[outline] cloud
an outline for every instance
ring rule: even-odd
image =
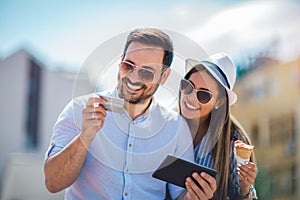
[[[252,50],[258,50],[266,48],[275,44],[277,49],[277,56],[281,59],[286,60],[294,58],[300,54],[300,43],[295,39],[300,32],[299,26],[297,24],[300,18],[300,8],[298,3],[289,1],[255,1],[227,8],[223,11],[216,14],[207,20],[204,24],[189,31],[187,35],[199,43],[203,45],[208,52],[224,51],[231,54],[238,55],[240,52]]]

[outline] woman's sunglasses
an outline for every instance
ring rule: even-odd
[[[193,91],[196,92],[197,99],[201,104],[205,104],[209,102],[212,99],[213,95],[210,91],[203,89],[195,89],[195,88],[191,81],[185,79],[181,79],[180,86],[180,91],[186,95],[191,94]]]
[[[124,74],[128,74],[134,72],[132,71],[137,70],[140,80],[144,83],[152,83],[155,78],[155,73],[152,71],[147,69],[147,68],[155,70],[152,68],[154,67],[143,66],[139,68],[137,68],[134,64],[127,61],[121,61],[120,65],[120,72]],[[162,74],[167,68],[163,68],[162,72],[160,73]]]

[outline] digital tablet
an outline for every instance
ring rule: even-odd
[[[202,172],[204,172],[214,177],[215,179],[217,172],[217,171],[195,163],[179,158],[176,157],[172,155],[168,155],[166,158],[152,175],[152,177],[180,186],[185,188],[185,182],[187,177],[191,177],[193,180],[192,173],[196,172],[200,174]],[[194,182],[198,185],[196,181]]]

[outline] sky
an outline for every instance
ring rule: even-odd
[[[85,1],[73,0],[62,1],[58,0],[47,1],[29,0],[0,0],[0,59],[6,57],[21,48],[25,48],[32,53],[48,67],[55,69],[62,69],[74,71],[79,70],[87,58],[99,45],[117,35],[131,30],[138,27],[154,27],[177,32],[190,38],[202,47],[209,54],[217,52],[226,52],[238,61],[270,48],[271,53],[283,60],[289,60],[294,59],[300,55],[300,42],[299,38],[300,32],[299,24],[300,18],[300,2],[295,0],[252,1],[225,0],[221,1],[173,0],[160,1],[154,0],[146,2],[138,1],[119,1],[89,0]]]

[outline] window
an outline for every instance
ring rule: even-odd
[[[295,194],[296,190],[296,179],[295,168],[296,168],[295,164],[293,164],[289,166],[283,166],[280,168],[271,172],[272,181],[271,182],[271,188],[272,192],[270,192],[276,196],[281,197],[285,196],[289,196]]]
[[[32,60],[30,61],[29,72],[28,82],[27,93],[27,100],[26,131],[26,146],[30,149],[34,149],[38,146],[38,142],[39,114],[40,92],[41,82],[41,70],[40,66],[36,65],[38,64]]]
[[[270,141],[271,145],[276,144],[285,144],[289,142],[289,141],[293,139],[293,114],[284,114],[286,115],[282,115],[279,117],[274,117],[270,119]]]
[[[251,129],[251,139],[253,144],[258,144],[259,132],[258,124],[255,122],[256,123],[252,124]]]
[[[253,96],[253,100],[254,102],[258,102],[262,100],[264,98],[265,94],[265,90],[263,86],[261,85],[254,87],[252,92]]]

